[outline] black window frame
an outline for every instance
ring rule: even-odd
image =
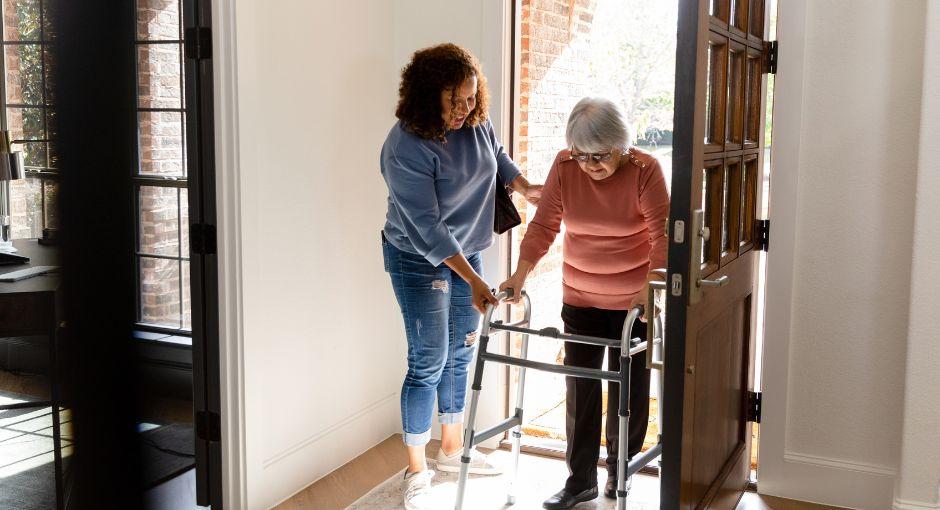
[[[134,154],[135,161],[131,173],[134,188],[133,211],[135,222],[135,242],[134,253],[137,276],[137,326],[139,330],[184,337],[192,337],[192,300],[190,300],[190,324],[188,328],[184,327],[184,318],[187,311],[184,296],[184,277],[188,277],[191,258],[188,243],[184,243],[184,229],[189,229],[189,222],[183,222],[185,207],[188,215],[189,172],[188,147],[190,142],[187,127],[189,113],[186,89],[186,61],[184,49],[184,10],[191,7],[192,0],[176,0],[178,11],[178,29],[175,39],[141,39],[139,31],[141,6],[139,0],[135,0],[135,98],[135,111],[138,141]],[[141,173],[141,115],[149,113],[176,113],[180,114],[182,174],[178,175],[154,175]],[[142,107],[139,83],[141,67],[140,48],[148,45],[174,45],[179,53],[179,76],[180,100],[179,107]],[[141,245],[141,192],[144,187],[176,189],[177,217],[177,256],[142,252]],[[143,260],[174,260],[178,276],[177,293],[179,297],[179,308],[178,327],[145,322],[143,318],[142,285]],[[193,286],[190,281],[190,293]],[[187,196],[182,195],[185,189]]]

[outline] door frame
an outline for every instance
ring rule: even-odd
[[[777,25],[777,39],[779,43],[778,72],[775,76],[773,142],[771,146],[771,169],[770,208],[772,212],[773,248],[767,252],[762,377],[762,422],[760,426],[758,493],[808,499],[809,493],[795,491],[802,483],[795,478],[794,467],[805,472],[806,464],[794,466],[787,458],[786,448],[790,337],[794,274],[795,235],[797,223],[799,172],[801,149],[806,12],[809,5],[806,0],[788,0],[778,2]]]
[[[242,274],[242,228],[240,222],[242,208],[241,173],[239,145],[238,104],[236,36],[237,32],[236,3],[223,0],[211,0],[212,26],[214,108],[216,171],[217,246],[219,315],[219,358],[221,415],[222,496],[228,510],[241,510],[248,507],[248,479],[245,401],[244,344],[244,326],[242,316],[244,301]]]

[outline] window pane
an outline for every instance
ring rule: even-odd
[[[722,189],[721,222],[720,221],[721,238],[720,245],[722,253],[727,252],[730,246],[729,235],[729,225],[730,211],[729,196],[730,176],[729,167],[725,166],[723,170]]]
[[[36,140],[45,138],[44,121],[44,113],[42,108],[25,108],[9,107],[7,111],[8,126],[13,140]]]
[[[44,142],[30,142],[28,143],[19,144],[25,154],[25,166],[30,167],[42,169],[47,167],[47,144]]]
[[[4,46],[4,55],[6,66],[6,103],[13,104],[42,105],[42,69],[41,46],[33,44],[15,44]]]
[[[138,48],[138,103],[141,108],[182,108],[181,58],[182,52],[182,46],[177,44],[140,44]]]
[[[727,123],[728,121],[727,143],[738,144],[743,143],[744,120],[744,106],[745,92],[744,81],[745,77],[744,72],[745,48],[735,43],[730,52],[729,67],[728,112]]]
[[[188,190],[184,188],[181,189],[180,206],[180,214],[181,220],[180,224],[181,230],[180,245],[182,257],[186,258],[190,257],[189,237],[189,221],[188,198]]]
[[[138,228],[141,253],[179,257],[179,243],[178,188],[142,186],[139,192],[139,223]]]
[[[40,0],[3,0],[3,10],[4,14],[3,27],[3,39],[7,41],[28,40],[40,40]]]
[[[41,183],[39,179],[29,178],[25,179],[12,181],[10,185],[11,191],[11,219],[12,235],[14,239],[37,238],[41,236],[42,224]]]
[[[45,106],[54,103],[55,96],[53,83],[54,81],[53,75],[55,67],[55,63],[54,52],[50,50],[47,45],[43,49],[45,84]]]
[[[700,206],[704,213],[704,225],[702,226],[708,227],[708,218],[710,218],[711,208],[710,206],[709,193],[710,170],[707,168],[703,170],[702,177],[702,183],[701,206]],[[708,263],[707,256],[710,252],[710,245],[709,245],[711,237],[703,238],[701,245],[701,250],[699,256],[700,264]]]
[[[182,329],[192,330],[191,296],[190,283],[190,261],[182,261],[182,299],[183,303],[182,308]]]
[[[46,143],[48,155],[48,167],[55,170],[59,169],[59,157],[56,143]]]
[[[178,112],[139,112],[139,121],[140,174],[148,175],[171,175],[180,176],[184,175],[183,137],[182,114]]]
[[[140,257],[140,301],[141,307],[140,314],[141,322],[168,327],[176,328],[180,327],[180,283],[179,260]]]
[[[138,40],[178,40],[182,39],[180,32],[180,21],[179,0],[137,0]]]
[[[44,195],[44,204],[45,226],[47,228],[58,228],[58,221],[59,217],[58,212],[58,198],[59,186],[57,182],[51,181],[44,181],[43,191]]]

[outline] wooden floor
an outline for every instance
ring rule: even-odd
[[[394,435],[306,488],[278,506],[276,510],[341,510],[406,466],[407,459],[400,435]],[[834,507],[820,505],[761,495],[747,492],[736,510],[834,510]],[[428,456],[433,458],[436,454],[440,442],[432,441],[428,446]]]

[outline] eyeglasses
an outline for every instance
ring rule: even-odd
[[[596,162],[605,162],[610,160],[612,156],[615,151],[611,150],[612,151],[597,153],[576,153],[572,152],[570,155],[570,159],[575,160],[579,162],[585,163],[590,160],[594,160]]]

